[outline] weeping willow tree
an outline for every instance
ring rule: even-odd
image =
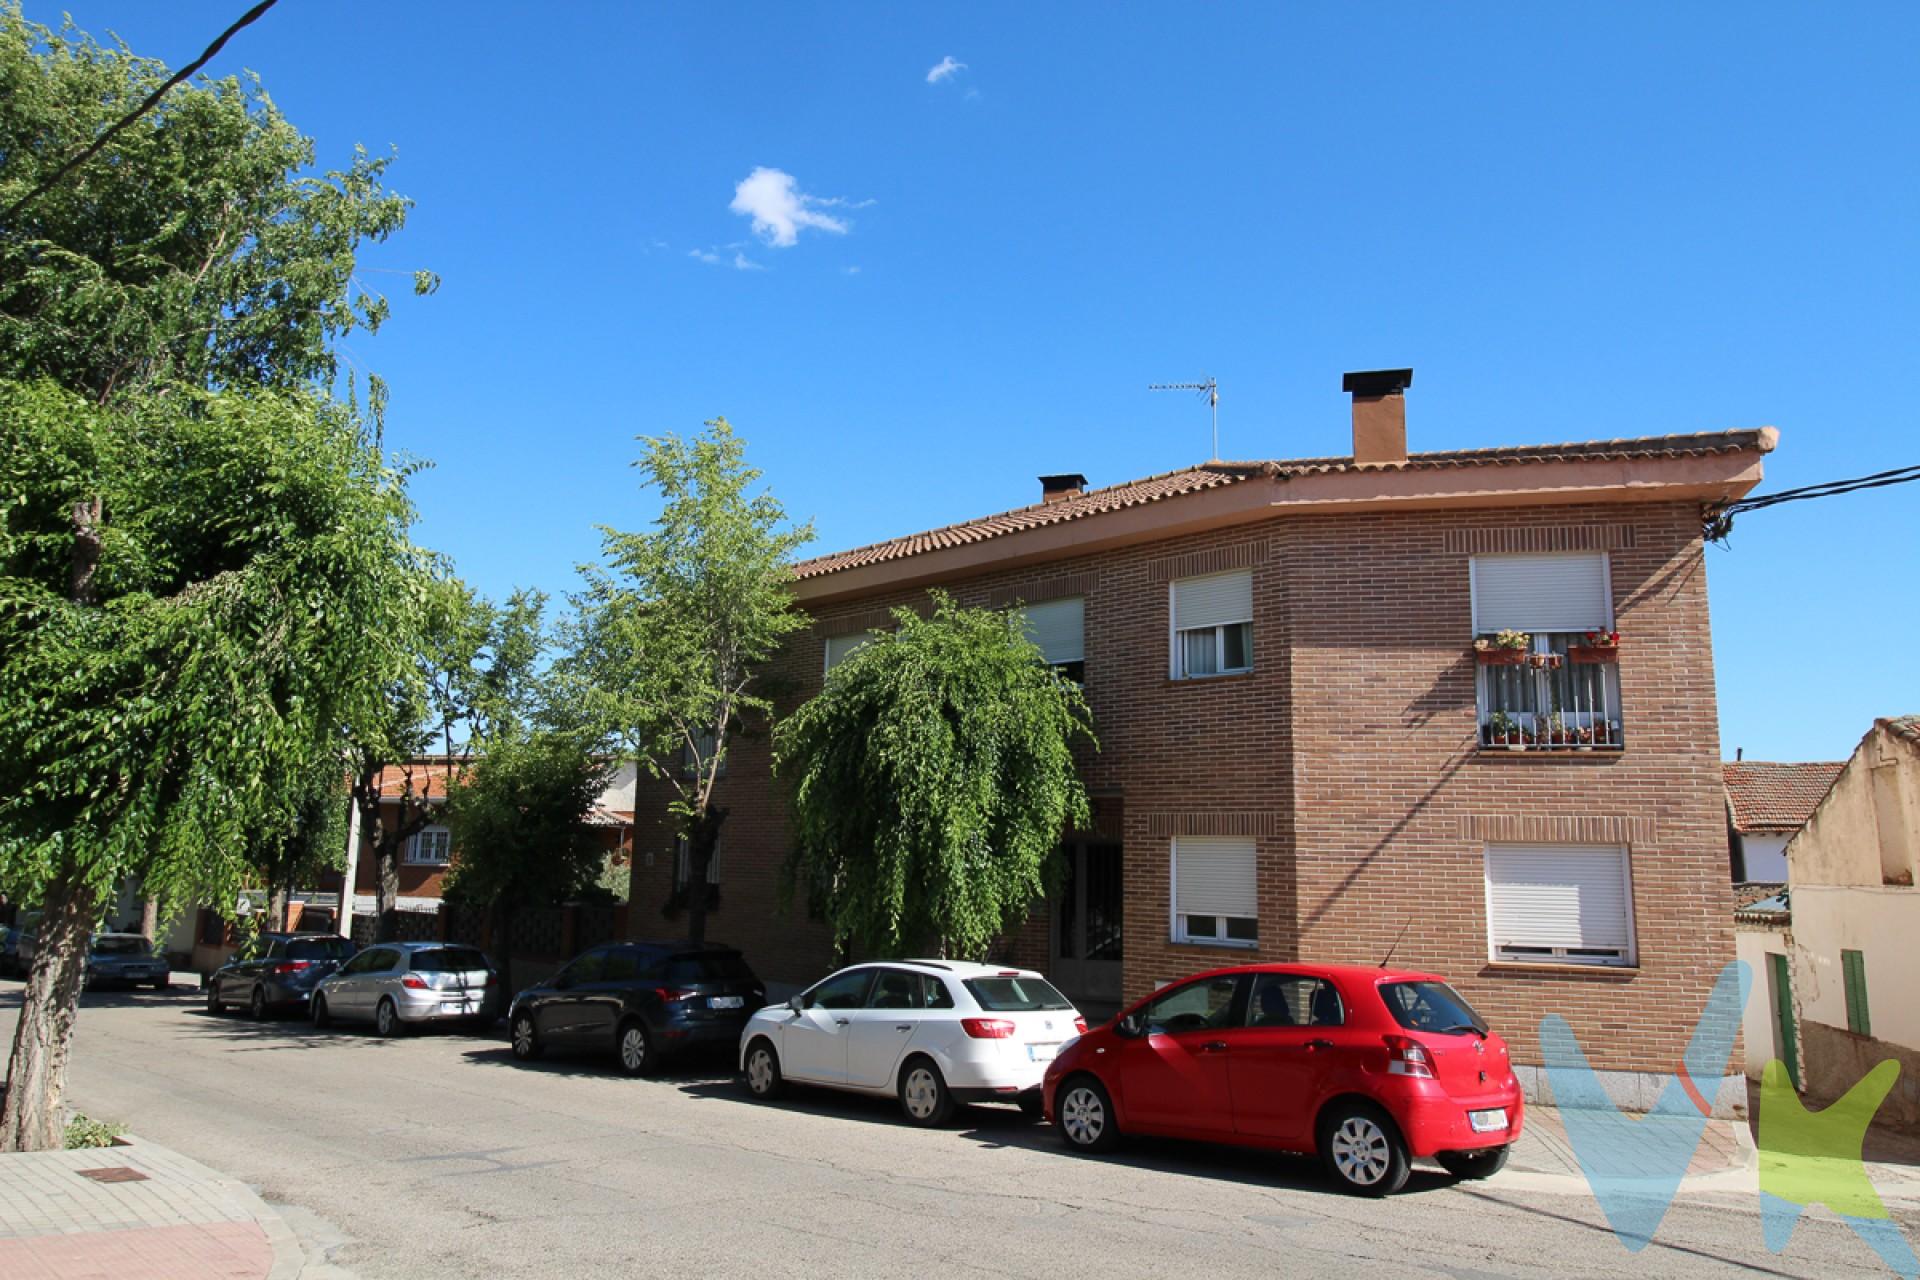
[[[1016,613],[961,608],[938,593],[931,618],[896,610],[897,629],[873,639],[832,670],[821,693],[775,727],[777,767],[792,783],[795,844],[782,876],[788,899],[802,887],[841,945],[877,956],[932,950],[942,955],[980,957],[995,937],[1018,924],[1047,888],[1062,833],[1089,820],[1091,808],[1072,759],[1076,742],[1093,743],[1090,713],[1078,685],[1047,666]]]

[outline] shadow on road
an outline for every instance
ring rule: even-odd
[[[620,1076],[612,1048],[600,1053],[590,1050],[562,1051],[549,1048],[538,1058],[524,1062],[514,1058],[509,1044],[501,1043],[470,1049],[463,1054],[464,1060],[478,1065],[554,1075]],[[636,1079],[635,1084],[682,1085],[689,1081],[716,1082],[730,1079],[731,1049],[724,1046],[714,1051],[693,1051],[667,1059],[650,1075]]]
[[[431,1025],[410,1028],[405,1035],[386,1039],[374,1033],[371,1024],[337,1023],[324,1029],[315,1027],[302,1013],[291,1011],[273,1013],[258,1022],[239,1012],[211,1013],[201,1005],[186,1014],[198,1024],[199,1033],[259,1048],[317,1048],[345,1043],[387,1046],[412,1038],[451,1037],[482,1043],[499,1037],[497,1028],[480,1032]]]

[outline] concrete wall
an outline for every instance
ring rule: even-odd
[[[1863,954],[1871,1027],[1875,1038],[1920,1050],[1920,960],[1920,891],[1896,887],[1856,887],[1797,885],[1793,889],[1794,983],[1801,1019],[1843,1029],[1848,1026],[1840,952],[1856,949]]]
[[[1788,877],[1786,846],[1790,838],[1789,834],[1769,834],[1753,833],[1736,835],[1737,847],[1741,854],[1744,874],[1740,877],[1744,882],[1763,883],[1785,882]]]
[[[1751,984],[1748,1001],[1743,1011],[1742,1035],[1744,1072],[1749,1079],[1760,1080],[1768,1060],[1784,1058],[1784,1047],[1776,1043],[1773,1016],[1773,996],[1771,988],[1769,955],[1790,955],[1791,937],[1785,931],[1755,926],[1737,925],[1735,935],[1736,957],[1748,966]]]

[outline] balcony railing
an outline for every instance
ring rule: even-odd
[[[1480,747],[1484,750],[1528,752],[1618,751],[1625,745],[1614,653],[1582,648],[1583,637],[1576,633],[1540,633],[1532,636],[1529,651],[1502,653],[1493,660],[1482,659],[1477,676]]]

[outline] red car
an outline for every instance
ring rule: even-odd
[[[1044,1110],[1070,1148],[1092,1152],[1110,1148],[1123,1133],[1193,1139],[1318,1154],[1336,1183],[1358,1194],[1385,1195],[1405,1185],[1413,1157],[1433,1157],[1458,1178],[1485,1178],[1500,1169],[1522,1128],[1522,1098],[1505,1043],[1442,978],[1428,973],[1350,966],[1263,964],[1211,971],[1169,986],[1066,1046],[1044,1076]]]

